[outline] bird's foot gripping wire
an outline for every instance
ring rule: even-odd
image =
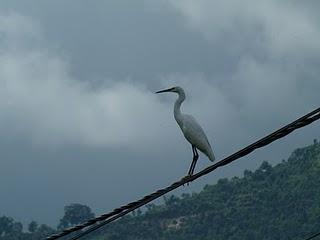
[[[189,178],[193,175],[189,174],[187,175],[183,177],[182,177],[180,181],[188,181],[189,179]],[[188,185],[186,186],[189,186],[189,182],[185,183]],[[185,184],[182,185],[185,186]]]

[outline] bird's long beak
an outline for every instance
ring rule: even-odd
[[[173,90],[175,88],[171,88],[163,90],[162,90],[155,92],[156,94],[165,92],[169,92]]]

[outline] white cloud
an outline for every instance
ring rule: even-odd
[[[0,129],[9,138],[23,138],[44,146],[70,144],[82,144],[96,146],[124,146],[128,147],[147,146],[166,133],[166,129],[160,129],[155,125],[159,119],[166,116],[164,105],[156,98],[155,94],[146,89],[143,85],[134,84],[129,81],[118,83],[114,83],[109,86],[95,89],[88,83],[77,81],[69,74],[67,61],[49,49],[34,46],[30,48],[30,43],[24,39],[32,39],[41,43],[41,32],[30,19],[15,14],[0,17],[0,33],[4,39],[1,43],[0,64]]]
[[[186,1],[168,1],[174,6],[177,11],[185,17],[189,25],[194,29],[203,33],[211,41],[232,41],[234,45],[228,47],[242,47],[245,42],[249,45],[256,44],[260,47],[266,48],[274,53],[278,53],[285,54],[294,52],[298,54],[307,51],[312,50],[320,51],[319,41],[320,33],[317,21],[306,11],[301,11],[300,7],[287,2],[281,2],[274,0],[265,0],[257,2],[252,0],[248,0],[240,1],[236,0],[226,1],[218,1],[202,0],[196,1],[188,0]]]
[[[320,33],[319,23],[310,12],[301,10],[298,5],[281,1],[265,0],[257,2],[252,0],[239,1],[235,0],[227,1],[212,1],[208,0],[192,1],[168,1],[186,21],[188,27],[201,34],[211,43],[213,48],[218,50],[223,49],[229,57],[236,60],[236,67],[230,66],[229,75],[221,76],[224,80],[223,94],[227,98],[231,98],[234,105],[239,107],[247,114],[252,112],[261,116],[271,116],[275,113],[279,114],[286,107],[294,111],[298,109],[303,111],[316,104],[315,100],[320,84],[316,79],[319,73]]]

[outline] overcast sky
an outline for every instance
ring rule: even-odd
[[[194,115],[205,129],[218,160],[238,149],[319,106],[320,74],[320,5],[318,1],[241,0],[219,1],[205,0],[191,1],[93,1],[1,0],[0,5],[0,190],[1,194],[0,215],[5,214],[25,223],[34,220],[56,226],[66,204],[75,203],[87,204],[97,213],[103,213],[177,180],[186,174],[192,157],[191,147],[184,139],[172,115],[175,94],[155,95],[154,91],[177,85],[184,87],[188,98],[183,106],[183,111]],[[206,184],[213,184],[218,178],[239,175],[246,169],[256,169],[265,159],[274,164],[289,156],[295,148],[311,144],[313,139],[319,137],[320,129],[319,122],[311,125],[239,161],[213,173],[175,193],[197,191]],[[200,155],[197,171],[211,164],[204,155]]]

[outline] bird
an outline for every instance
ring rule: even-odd
[[[192,176],[194,172],[197,161],[199,157],[197,150],[201,151],[203,153],[207,156],[210,161],[215,161],[215,156],[212,149],[207,137],[203,129],[202,128],[192,115],[187,114],[183,114],[180,109],[182,104],[186,97],[185,92],[182,87],[176,86],[163,90],[157,91],[156,94],[170,92],[179,94],[174,104],[174,117],[182,132],[187,141],[191,144],[193,155],[193,159],[188,172],[188,176]]]

